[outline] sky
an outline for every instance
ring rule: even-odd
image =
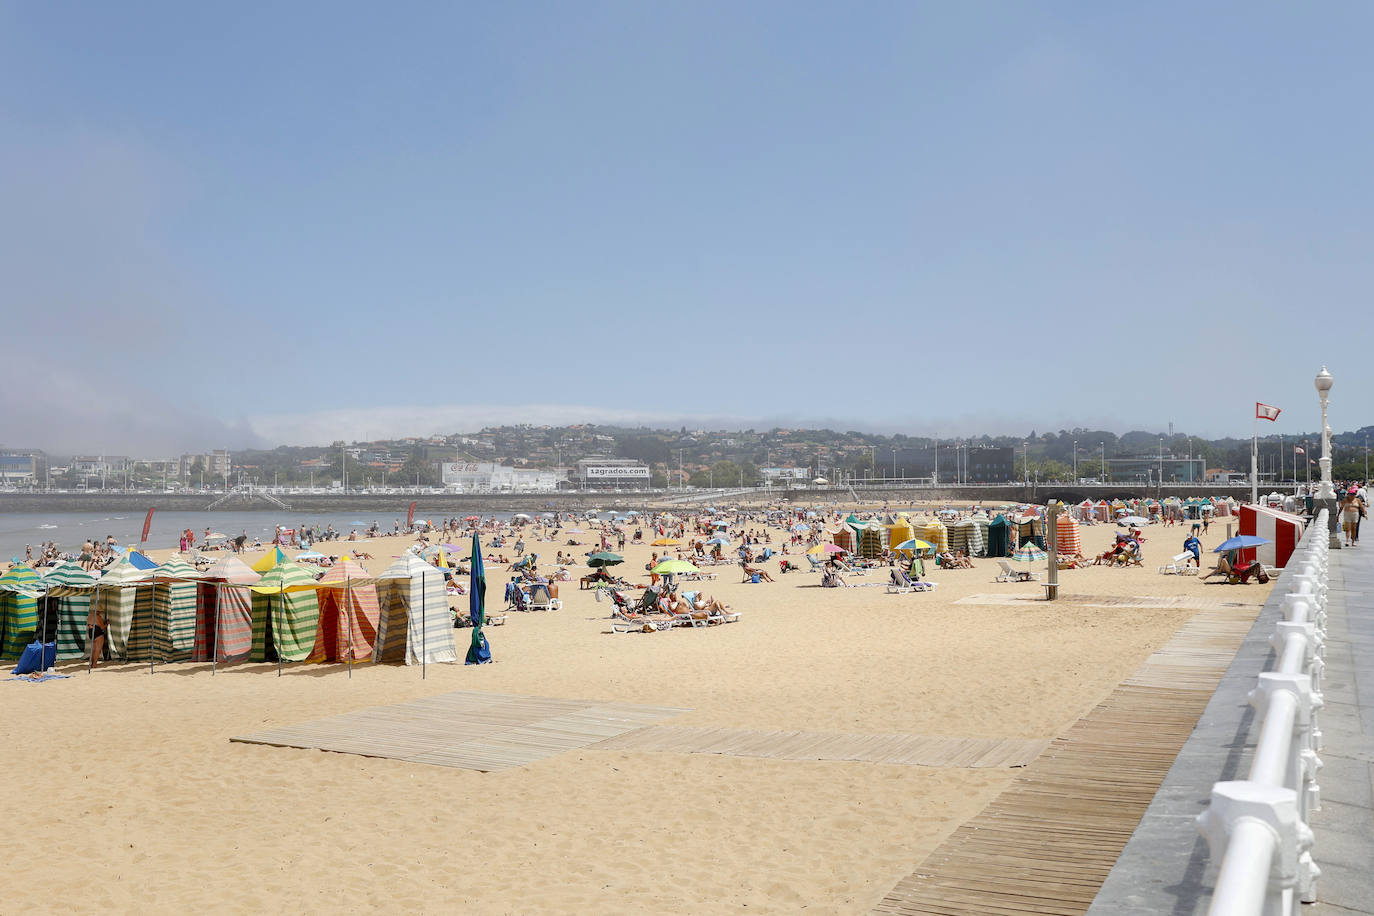
[[[513,422],[825,426],[912,435],[1020,434],[1057,428],[1165,429],[1210,436],[1250,435],[1255,400],[1285,408],[1274,432],[1320,426],[1313,377],[1324,363],[1335,377],[1330,423],[1338,432],[1374,422],[1362,405],[1374,381],[1368,347],[1374,119],[1368,117],[1374,6],[1365,2],[1208,4],[644,2],[108,4],[0,2],[0,446],[139,455],[456,432]]]

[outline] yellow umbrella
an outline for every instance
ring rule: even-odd
[[[651,570],[652,573],[660,575],[691,573],[700,572],[696,566],[689,562],[681,560],[666,560],[661,562]]]
[[[673,538],[661,538],[652,542],[650,546],[676,546],[681,542],[677,539]]]

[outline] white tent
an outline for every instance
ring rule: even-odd
[[[376,583],[379,607],[379,617],[376,645],[373,654],[374,663],[405,661],[408,666],[426,662],[455,664],[458,660],[443,573],[409,552],[401,556],[380,575]]]

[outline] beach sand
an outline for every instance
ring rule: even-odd
[[[689,708],[663,724],[997,738],[1053,738],[1086,712],[1197,612],[1197,607],[1092,606],[1133,595],[1261,604],[1269,587],[1205,585],[1196,577],[1159,576],[1154,569],[1178,551],[1187,529],[1149,527],[1145,568],[1063,570],[1061,602],[959,603],[972,595],[1038,596],[1040,584],[995,584],[996,561],[979,559],[974,570],[929,570],[935,593],[888,596],[882,588],[820,589],[814,572],[790,572],[771,584],[743,584],[734,566],[703,587],[743,613],[739,624],[647,634],[610,634],[609,605],[563,582],[559,612],[520,615],[488,631],[496,664],[480,667],[430,665],[425,680],[415,667],[331,665],[240,665],[211,676],[208,665],[104,665],[92,675],[72,666],[67,680],[3,686],[2,749],[9,801],[2,844],[10,867],[4,911],[186,912],[341,911],[516,913],[863,913],[1008,784],[1015,771],[777,760],[709,755],[575,750],[523,767],[488,773],[348,755],[230,743],[230,736],[460,689]],[[379,571],[411,540],[379,537],[362,545]],[[1115,528],[1083,527],[1084,553],[1101,552]],[[639,582],[651,548],[633,546],[622,569]],[[498,608],[506,571],[488,565],[489,607]],[[594,542],[589,532],[580,547],[531,542],[546,563],[561,549],[582,552]],[[1224,537],[1224,519],[1202,542],[1209,550]],[[850,582],[885,581],[886,570]],[[461,658],[469,631],[457,630]]]

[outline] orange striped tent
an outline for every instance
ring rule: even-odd
[[[252,645],[252,604],[250,586],[260,581],[260,575],[237,557],[229,556],[218,561],[207,570],[197,586],[198,594],[195,640],[192,658],[196,661],[216,661],[221,663],[247,660]]]
[[[1057,551],[1059,555],[1064,556],[1082,555],[1082,550],[1079,526],[1076,520],[1066,513],[1059,515],[1056,521],[1056,529]]]
[[[318,581],[320,621],[313,650],[307,660],[311,662],[341,662],[349,660],[349,647],[351,641],[353,661],[371,658],[379,617],[379,604],[375,581],[359,563],[347,558],[341,558]]]

